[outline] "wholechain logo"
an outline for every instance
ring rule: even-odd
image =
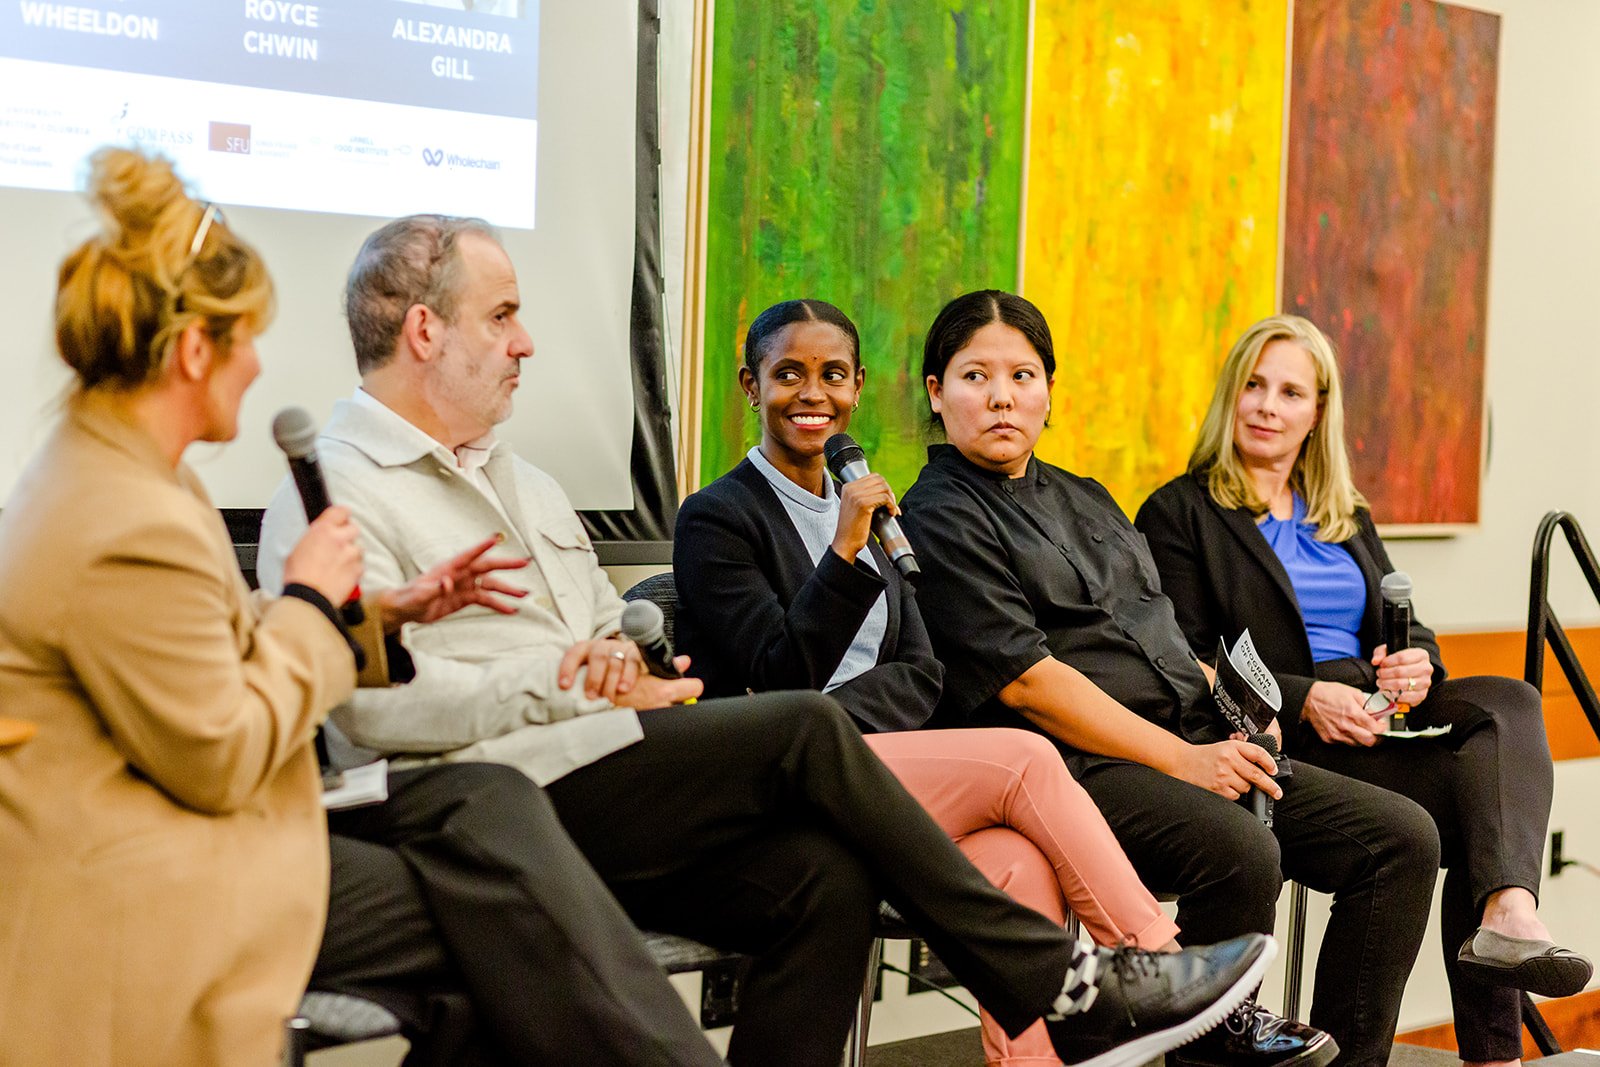
[[[422,151],[422,158],[426,165],[430,167],[437,167],[443,162],[444,156],[443,150],[424,148]]]

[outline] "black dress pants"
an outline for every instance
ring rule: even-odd
[[[312,988],[356,994],[383,1004],[401,1018],[414,1048],[407,1067],[483,1064],[709,1067],[722,1063],[643,944],[634,927],[564,832],[544,791],[509,766],[462,763],[391,772],[388,802],[329,814],[334,864],[327,931],[312,977]]]
[[[884,898],[896,907],[1002,1026],[1015,1035],[1051,1009],[1075,952],[1063,929],[997,890],[969,862],[863,742],[856,727],[833,700],[811,692],[781,692],[643,712],[643,740],[551,783],[547,791],[571,837],[638,923],[755,956],[729,1052],[729,1063],[746,1067],[830,1067],[837,1065],[862,982],[877,902]]]
[[[479,1022],[464,981],[443,944],[419,886],[409,868],[394,849],[347,837],[331,836],[331,874],[329,918],[311,980],[312,989],[350,994],[383,1005],[401,1021],[402,1031],[410,1043],[405,1067],[486,1067],[511,1061],[496,1046]]]
[[[1275,809],[1274,827],[1269,830],[1245,807],[1148,767],[1110,760],[1080,768],[1080,782],[1096,802],[1144,883],[1155,893],[1177,893],[1181,940],[1187,944],[1211,943],[1249,932],[1271,933],[1284,877],[1334,896],[1330,921],[1317,964],[1311,1024],[1332,1034],[1341,1046],[1340,1064],[1381,1066],[1387,1062],[1404,987],[1422,939],[1439,855],[1438,836],[1425,810],[1399,795],[1298,762]]]
[[[1412,727],[1452,724],[1451,734],[1435,739],[1382,741],[1372,748],[1323,743],[1307,725],[1292,740],[1299,759],[1404,794],[1425,808],[1437,825],[1446,873],[1441,903],[1440,928],[1460,1054],[1465,1061],[1511,1060],[1521,1056],[1521,994],[1518,990],[1476,982],[1460,974],[1455,954],[1479,926],[1487,897],[1500,888],[1521,887],[1538,896],[1543,852],[1553,794],[1553,771],[1538,691],[1520,680],[1486,676],[1445,680],[1410,715]]]

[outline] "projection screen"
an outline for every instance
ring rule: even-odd
[[[10,324],[6,387],[0,390],[0,494],[5,494],[55,417],[69,378],[52,351],[51,320],[55,265],[94,225],[81,191],[87,155],[100,144],[136,144],[170,155],[198,195],[222,204],[230,224],[263,252],[279,286],[279,318],[259,342],[264,373],[245,401],[239,440],[226,448],[199,446],[189,455],[220,507],[262,507],[284,471],[266,427],[280,406],[300,403],[320,419],[358,383],[339,303],[344,275],[363,237],[388,217],[415,212],[478,215],[498,226],[519,274],[526,323],[537,345],[501,436],[563,483],[578,508],[627,510],[634,506],[630,461],[634,416],[629,324],[636,218],[637,0],[340,0],[336,2],[141,0],[14,0],[0,9],[0,320]]]

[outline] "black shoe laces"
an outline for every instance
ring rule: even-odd
[[[1109,963],[1110,968],[1125,988],[1145,978],[1154,978],[1158,972],[1157,954],[1138,947],[1131,937],[1125,935],[1121,944],[1112,948]],[[1119,998],[1126,1021],[1132,1027],[1139,1027],[1139,1021],[1135,1014],[1133,1001],[1125,995]]]
[[[1110,963],[1111,967],[1121,981],[1126,984],[1144,978],[1152,978],[1158,975],[1161,954],[1140,948],[1130,935],[1124,935],[1121,943],[1112,948]]]

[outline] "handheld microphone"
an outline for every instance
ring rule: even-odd
[[[1396,571],[1383,576],[1380,585],[1381,604],[1380,621],[1381,637],[1390,654],[1411,648],[1410,634],[1412,618],[1411,598],[1413,590],[1412,579],[1404,572]],[[1390,730],[1406,730],[1406,706],[1395,701],[1396,710],[1390,719]]]
[[[913,580],[921,573],[912,548],[896,518],[884,507],[878,507],[872,516],[872,531],[904,579]],[[847,484],[871,473],[864,452],[848,433],[841,432],[830,437],[824,444],[824,454],[830,472],[840,481]]]
[[[621,617],[621,628],[624,636],[637,646],[649,675],[664,679],[678,679],[683,677],[673,663],[673,650],[666,636],[664,616],[659,606],[648,600],[635,600],[626,605]]]
[[[326,485],[315,451],[317,428],[310,414],[302,407],[292,406],[279,411],[273,420],[272,431],[275,442],[286,455],[291,473],[304,508],[308,525],[330,506]],[[347,626],[359,626],[365,619],[360,600],[360,589],[358,584],[340,611]]]
[[[1395,571],[1384,576],[1379,584],[1382,601],[1381,628],[1382,638],[1390,653],[1410,648],[1410,634],[1412,609],[1411,600],[1413,585],[1411,578],[1404,572]]]
[[[1252,735],[1247,740],[1264,749],[1273,757],[1277,768],[1272,777],[1276,782],[1292,776],[1292,768],[1287,758],[1279,752],[1277,740],[1273,735],[1262,732]],[[1258,788],[1252,788],[1247,795],[1248,804],[1253,814],[1268,828],[1273,827],[1274,815],[1274,800],[1269,794]]]

